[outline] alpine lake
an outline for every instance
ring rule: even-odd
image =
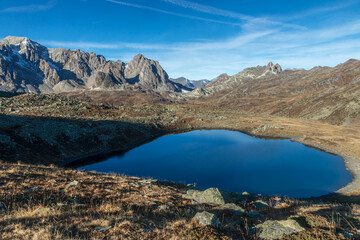
[[[236,192],[247,192],[256,194],[306,198],[326,195],[339,189],[351,182],[353,178],[350,172],[345,168],[344,161],[341,157],[317,150],[296,142],[284,139],[277,140],[256,138],[237,131],[221,130],[196,130],[189,132],[165,135],[121,154],[115,154],[103,161],[83,166],[77,169],[100,172],[122,174],[131,176],[146,177],[186,184],[194,184],[198,187],[203,188],[216,187],[220,189]]]

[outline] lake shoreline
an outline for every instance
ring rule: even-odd
[[[224,128],[193,127],[189,128],[179,128],[174,130],[162,131],[158,133],[152,135],[147,138],[138,141],[126,147],[121,148],[107,151],[90,154],[85,155],[67,160],[62,162],[57,166],[62,167],[68,167],[72,168],[75,166],[77,167],[87,165],[96,162],[100,162],[104,160],[111,155],[119,153],[124,153],[141,145],[147,143],[151,142],[155,140],[160,137],[171,134],[178,134],[180,133],[198,130],[224,130],[240,132],[250,136],[262,139],[287,139],[321,151],[341,157],[343,160],[346,168],[351,174],[353,178],[352,181],[338,190],[332,193],[317,197],[316,198],[328,197],[333,194],[345,194],[353,191],[357,189],[360,184],[360,161],[355,158],[334,150],[314,144],[303,141],[298,137],[289,136],[285,135],[280,135],[254,134],[254,133],[234,128]],[[101,159],[96,161],[95,159]]]

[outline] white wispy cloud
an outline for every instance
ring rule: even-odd
[[[57,1],[53,0],[43,4],[35,4],[19,6],[11,7],[3,9],[0,9],[0,12],[5,13],[18,13],[35,12],[44,11],[52,8],[55,6],[56,2]]]
[[[234,25],[239,25],[240,27],[240,23],[223,21],[207,18],[200,17],[196,16],[179,13],[165,10],[160,9],[147,6],[130,3],[121,1],[113,0],[107,0],[105,1],[110,2],[126,6],[131,7],[153,11],[158,12],[165,14],[176,16],[185,18],[192,19],[209,22],[217,23],[221,24]]]
[[[248,21],[256,19],[254,17],[243,14],[238,13],[221,9],[210,6],[205,5],[183,0],[164,0],[162,1],[167,2],[184,8],[188,8],[196,11],[210,14],[215,15],[228,17],[240,20],[244,20]]]
[[[248,29],[252,28],[266,25],[287,27],[299,29],[304,29],[304,27],[299,25],[286,23],[273,20],[266,17],[255,17],[248,15],[235,12],[227,10],[221,9],[207,5],[195,3],[190,1],[182,0],[161,0],[163,1],[184,8],[195,10],[195,11],[209,14],[219,16],[230,18],[247,22],[242,26]]]

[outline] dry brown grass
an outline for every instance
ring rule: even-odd
[[[295,217],[308,228],[306,232],[289,236],[285,239],[342,239],[341,230],[356,234],[356,229],[360,227],[359,204],[333,203],[334,199],[320,200],[299,200],[280,198],[284,202],[282,207],[259,211],[266,217],[262,218],[251,218],[234,214],[217,206],[204,204],[200,205],[192,204],[181,197],[186,188],[182,185],[156,181],[149,183],[143,183],[140,178],[114,175],[106,175],[63,169],[54,167],[1,163],[0,168],[0,201],[3,206],[0,210],[0,239],[132,239],[257,239],[257,235],[250,230],[255,225],[262,222],[266,219],[285,219],[289,217]],[[221,228],[204,227],[191,220],[196,213],[203,210],[215,213],[223,224]],[[224,195],[227,201],[234,202],[242,207],[248,212],[257,211],[251,204],[260,197],[253,196],[245,198],[235,194]],[[263,201],[273,202],[280,199],[271,197],[261,197]],[[158,210],[161,205],[169,205],[167,210]],[[68,185],[75,180],[79,183],[75,186]]]

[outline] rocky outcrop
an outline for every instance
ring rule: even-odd
[[[169,78],[167,74],[160,65],[159,62],[153,60],[147,59],[143,54],[137,54],[126,66],[125,73],[125,77],[129,83],[138,85],[143,87],[147,89],[158,89],[164,91],[174,91],[175,87],[170,83]]]
[[[107,61],[104,56],[94,54],[94,52],[88,53],[78,49],[72,50],[60,48],[56,49],[49,49],[25,37],[7,37],[0,42],[0,91],[46,93],[76,91],[86,89],[109,89],[113,90],[120,89],[134,89],[164,91],[180,91],[180,89],[170,82],[167,74],[157,61],[151,60],[140,54],[136,56],[130,63],[125,64],[120,61]]]
[[[217,188],[209,188],[204,191],[194,190],[188,190],[184,196],[183,194],[183,198],[193,200],[199,203],[204,203],[213,204],[224,205],[225,203],[224,199],[220,192]]]
[[[275,64],[275,65],[271,62],[269,63],[268,64],[266,68],[266,72],[269,72],[275,74],[280,74],[282,71],[282,69],[280,65],[279,64]]]
[[[220,225],[220,221],[219,220],[216,216],[217,215],[204,211],[202,212],[200,212],[196,213],[196,214],[192,220],[197,221],[198,221],[200,225],[206,226],[210,226],[217,227]]]
[[[239,206],[233,203],[228,203],[220,206],[222,207],[222,208],[233,211],[235,213],[238,215],[243,215],[245,212],[245,210]]]

